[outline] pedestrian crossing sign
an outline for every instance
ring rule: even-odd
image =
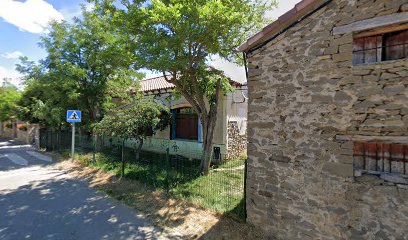
[[[72,123],[77,123],[81,122],[81,111],[77,110],[67,110],[67,122]]]

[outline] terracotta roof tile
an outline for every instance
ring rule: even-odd
[[[300,11],[306,7],[310,4],[311,4],[316,0],[303,0],[297,4],[296,5],[295,7],[297,11]]]
[[[157,77],[148,79],[141,80],[140,83],[141,91],[146,92],[162,90],[174,89],[175,88],[174,84],[167,82],[165,78],[162,76]],[[242,84],[233,80],[230,79],[230,84],[234,86],[241,86]]]
[[[161,77],[158,77],[147,79],[140,81],[141,89],[143,92],[147,92],[156,90],[160,90],[173,89],[175,86],[171,83],[167,82],[163,76],[159,76]]]
[[[286,22],[296,15],[298,11],[295,9],[297,8],[293,8],[287,12],[286,13],[282,15],[278,18],[279,24],[282,24]]]
[[[279,26],[279,21],[276,21],[272,23],[263,28],[262,32],[268,32]]]
[[[251,45],[260,40],[264,35],[264,33],[262,32],[260,32],[256,34],[247,41],[248,45]]]

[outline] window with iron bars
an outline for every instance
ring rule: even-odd
[[[399,31],[382,34],[373,36],[354,38],[353,43],[353,65],[356,65],[370,63],[408,58],[408,30],[402,30],[404,31]]]
[[[377,173],[387,173],[408,174],[408,144],[391,143],[375,142],[354,142],[354,148],[353,152],[354,158],[354,169],[368,172]]]

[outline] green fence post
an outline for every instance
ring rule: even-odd
[[[166,160],[165,158],[166,162],[166,191],[167,195],[169,194],[170,190],[170,184],[171,186],[170,179],[170,165],[169,152],[169,148],[167,148],[166,151]]]
[[[244,210],[243,208],[244,212],[244,220],[246,223],[247,219],[247,212],[246,199],[246,195],[247,187],[246,189],[247,175],[247,164],[248,158],[245,159],[244,170],[244,192],[243,196],[244,200]]]
[[[59,130],[58,130],[56,135],[56,139],[57,151],[60,152],[59,139],[60,138],[59,134]]]
[[[122,142],[121,157],[122,165],[121,169],[122,167],[121,172],[121,177],[124,177],[125,173],[125,167],[124,152],[124,146],[125,140],[123,140]]]
[[[93,137],[93,162],[95,165],[96,161],[96,138],[97,136],[94,132]]]
[[[50,132],[51,134],[50,133],[51,137],[51,140],[50,145],[51,151],[54,151],[54,147],[53,134],[54,133]]]
[[[79,153],[83,154],[83,150],[82,152],[83,146],[82,131],[82,130],[79,126],[78,128],[78,133],[79,137],[78,144],[78,154],[81,154]]]

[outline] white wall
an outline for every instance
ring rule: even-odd
[[[248,90],[247,86],[241,86],[243,87],[237,89],[233,92],[228,94],[227,99],[226,105],[227,113],[227,118],[228,122],[237,122],[240,131],[240,135],[242,135],[246,134],[247,124],[248,102]]]

